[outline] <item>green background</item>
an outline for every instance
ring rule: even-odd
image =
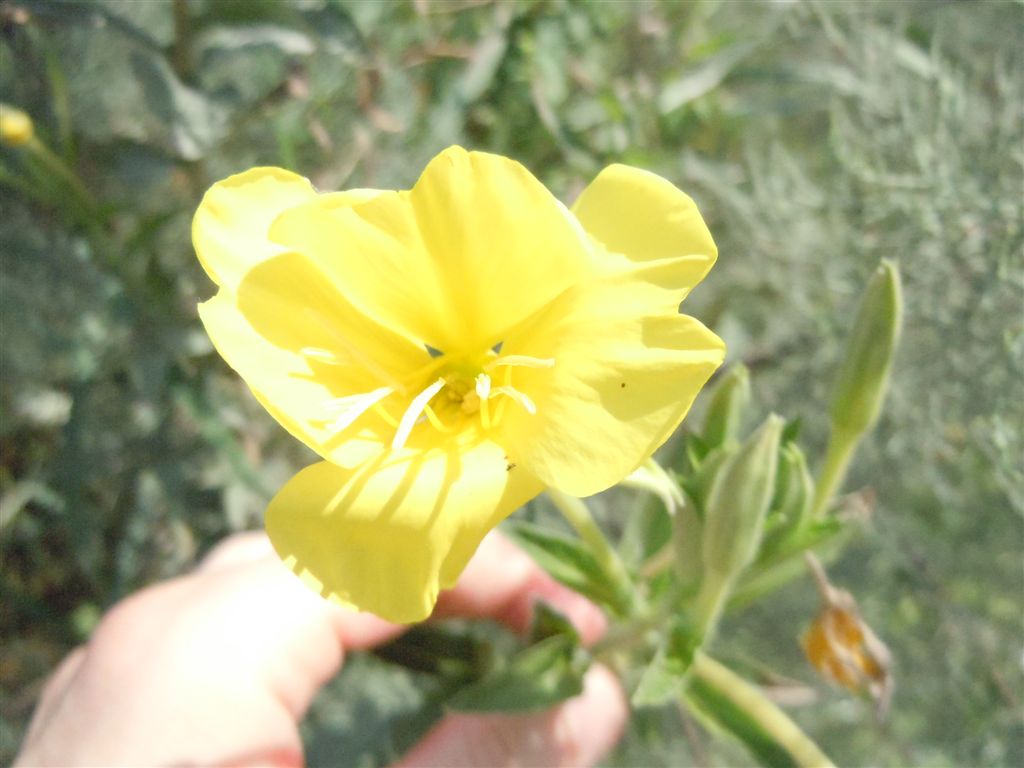
[[[730,360],[750,365],[758,409],[800,418],[812,461],[825,443],[827,394],[861,287],[881,257],[900,260],[907,320],[887,409],[857,458],[848,484],[874,507],[865,531],[832,569],[833,580],[856,594],[867,620],[894,651],[896,690],[889,718],[876,724],[869,705],[816,680],[796,641],[818,606],[809,579],[794,583],[724,624],[721,655],[789,697],[793,716],[840,765],[1024,765],[1022,622],[1024,526],[1024,66],[1024,6],[1019,2],[329,2],[53,2],[13,0],[0,7],[0,99],[32,114],[38,135],[82,178],[84,196],[15,148],[0,149],[0,557],[0,763],[12,759],[45,675],[115,600],[149,582],[180,572],[229,531],[257,527],[267,498],[312,457],[267,416],[210,347],[194,307],[213,292],[190,247],[190,218],[204,190],[217,179],[257,164],[278,164],[308,175],[320,189],[410,186],[430,156],[451,143],[512,155],[567,201],[605,164],[622,161],[661,173],[695,197],[720,247],[720,262],[686,307],[727,339]],[[370,657],[355,657],[315,705],[306,728],[311,764],[375,765],[396,755],[435,713],[427,683]],[[643,712],[608,765],[748,765],[748,756],[668,709]],[[613,528],[629,505],[611,493],[599,505]]]

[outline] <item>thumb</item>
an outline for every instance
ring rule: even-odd
[[[522,715],[495,714],[479,715],[452,714],[446,717],[393,768],[511,768],[515,766],[590,766],[596,764],[619,740],[629,713],[621,688],[613,674],[604,666],[595,666],[586,674],[583,693],[547,712]]]

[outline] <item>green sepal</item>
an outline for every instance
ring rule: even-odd
[[[719,583],[730,584],[756,557],[763,533],[765,520],[774,492],[777,469],[779,445],[783,422],[778,416],[770,415],[746,441],[731,453],[718,471],[707,495],[702,536],[702,549],[705,585],[717,590]]]
[[[783,444],[780,448],[774,495],[766,523],[764,536],[759,557],[767,557],[777,550],[789,537],[796,535],[810,519],[814,495],[814,482],[801,449],[793,442]]]
[[[697,511],[696,504],[684,494],[686,502],[672,520],[673,569],[679,591],[682,596],[692,595],[699,587],[703,572],[702,535],[703,522]]]
[[[682,452],[688,466],[692,469],[697,469],[715,446],[713,446],[704,441],[702,437],[696,434],[687,434],[684,439]]]
[[[718,472],[731,456],[738,450],[738,446],[733,445],[728,447],[719,447],[709,452],[698,467],[681,481],[682,488],[690,499],[694,502],[697,513],[703,519],[709,494]]]
[[[557,581],[597,603],[610,608],[616,612],[621,612],[623,608],[623,597],[614,583],[610,581],[598,562],[584,543],[570,536],[551,531],[531,523],[519,521],[505,525],[502,530],[524,549],[542,569]]]

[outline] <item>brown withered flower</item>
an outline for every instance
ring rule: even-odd
[[[878,716],[883,717],[888,708],[892,693],[891,656],[889,650],[861,617],[856,601],[850,593],[831,584],[820,562],[814,555],[807,553],[806,558],[822,598],[822,609],[801,640],[807,658],[823,677],[846,688],[855,693],[869,696],[874,702]]]

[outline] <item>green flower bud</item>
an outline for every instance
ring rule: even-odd
[[[787,529],[798,527],[809,515],[814,493],[814,483],[808,468],[805,456],[799,447],[794,443],[785,443],[780,449],[778,478],[776,483],[775,496],[771,505],[773,512],[778,515]]]
[[[838,374],[832,400],[830,415],[835,430],[852,435],[861,435],[874,425],[883,403],[902,321],[902,300],[900,279],[897,265],[894,261],[883,259],[870,280],[864,293],[844,360]]]
[[[718,472],[710,491],[705,512],[702,548],[705,574],[705,587],[718,592],[735,579],[755,556],[762,537],[765,519],[774,493],[780,437],[784,426],[784,420],[773,414],[727,460]]]
[[[34,129],[32,119],[23,111],[6,104],[0,104],[0,143],[13,147],[19,147],[28,143],[34,137]]]
[[[751,399],[749,375],[748,369],[740,362],[731,367],[716,388],[706,416],[704,430],[702,437],[706,445],[712,448],[736,440],[744,412]]]

